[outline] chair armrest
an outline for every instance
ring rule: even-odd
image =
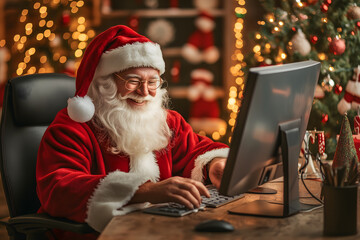
[[[38,231],[46,231],[50,229],[58,229],[82,234],[95,232],[95,230],[91,228],[88,224],[75,222],[64,218],[53,217],[48,215],[49,214],[41,213],[39,214],[30,214],[14,217],[9,219],[8,223],[18,231],[24,233]]]

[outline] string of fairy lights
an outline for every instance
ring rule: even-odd
[[[246,13],[245,0],[236,0],[238,6],[234,10],[237,18],[234,25],[235,49],[234,53],[231,58],[235,63],[235,65],[231,66],[230,71],[235,80],[235,81],[229,89],[229,96],[228,100],[227,107],[230,111],[228,123],[231,128],[231,133],[234,127],[239,108],[241,105],[241,101],[245,82],[243,69],[246,65],[242,51],[243,45],[243,35],[242,33],[244,25],[244,17]],[[228,142],[231,143],[231,137],[229,137]]]
[[[76,59],[73,68],[76,69],[83,54],[84,50],[88,44],[88,40],[94,37],[95,33],[92,29],[87,30],[86,18],[83,16],[75,16],[84,5],[86,3],[82,0],[77,1],[69,0],[44,0],[41,2],[36,2],[31,6],[35,11],[31,9],[23,9],[19,18],[19,22],[24,23],[24,33],[20,34],[18,33],[13,36],[14,43],[12,47],[12,52],[23,53],[23,59],[17,64],[16,75],[39,73],[54,72],[54,68],[49,63],[48,57],[52,57],[52,60],[61,64],[65,64],[71,59]],[[57,8],[61,3],[69,9],[63,12],[62,22],[67,24],[68,29],[60,37],[58,32],[55,32],[56,28],[53,17],[49,12],[49,8]],[[48,56],[43,52],[37,50],[36,46],[46,39],[49,41],[49,45],[53,50],[51,56]],[[61,48],[61,41],[67,41],[71,49],[71,53]],[[31,22],[32,20],[29,16],[29,10],[33,15],[38,13],[38,22]],[[35,58],[36,53],[39,55]]]

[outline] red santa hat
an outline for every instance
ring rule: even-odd
[[[69,99],[67,108],[70,118],[77,122],[87,122],[94,116],[95,108],[91,100],[87,95],[88,89],[93,79],[109,76],[113,73],[136,67],[151,67],[158,70],[161,75],[165,70],[165,65],[160,47],[158,44],[151,41],[147,38],[137,33],[128,27],[122,25],[118,25],[108,29],[93,39],[85,51],[82,61],[77,71],[75,96]]]

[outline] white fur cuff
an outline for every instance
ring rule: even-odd
[[[86,222],[97,231],[101,232],[112,218],[113,217],[119,215],[123,215],[140,208],[144,208],[148,204],[138,204],[123,206],[128,203],[140,185],[141,185],[146,181],[143,176],[138,176],[137,174],[121,172],[122,171],[114,171],[101,180],[88,202],[88,209]]]
[[[203,171],[203,169],[207,163],[208,163],[213,159],[217,157],[221,157],[226,158],[228,157],[229,149],[230,148],[222,148],[220,149],[216,149],[206,152],[203,154],[197,157],[195,161],[195,166],[191,173],[191,178],[195,180],[203,182],[204,178]]]

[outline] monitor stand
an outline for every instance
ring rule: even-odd
[[[298,169],[298,157],[300,150],[301,143],[299,130],[300,120],[298,119],[280,124],[279,128],[281,140],[281,145],[280,147],[283,165],[283,173],[284,177],[283,186],[283,203],[273,203],[263,200],[258,200],[243,204],[233,209],[229,210],[229,213],[235,214],[274,217],[287,217],[299,212],[302,207],[299,201],[299,192]]]

